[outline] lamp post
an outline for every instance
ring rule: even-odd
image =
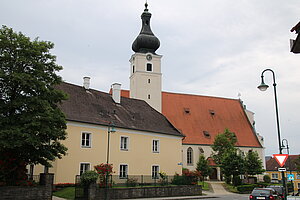
[[[286,139],[282,139],[282,143],[281,141],[282,145],[283,150],[284,149],[287,149],[288,157],[289,155],[289,149],[288,140]],[[288,158],[289,164],[289,169],[291,175],[292,173],[291,158]],[[292,190],[294,194],[294,189],[293,182],[291,179],[292,186]],[[284,144],[285,142],[285,146]]]
[[[275,74],[273,70],[269,69],[265,69],[261,74],[261,83],[258,87],[258,89],[262,91],[266,91],[269,86],[268,85],[264,83],[264,74],[267,70],[268,71],[272,72],[273,78],[274,95],[275,99],[275,104],[276,116],[278,140],[279,148],[279,154],[282,154],[282,148],[280,134],[279,117],[277,101],[277,97],[276,86],[277,85],[275,81]],[[285,175],[283,171],[282,173],[282,179],[284,191],[286,187]],[[288,198],[287,197],[287,191],[285,191],[284,194],[284,199]]]
[[[110,145],[110,133],[112,133],[116,132],[115,128],[113,124],[114,123],[110,123],[108,126],[108,130],[107,131],[108,135],[107,139],[108,137],[107,144],[107,152],[106,167],[108,167],[109,161],[109,153],[110,147],[109,149]],[[107,200],[108,198],[108,180],[109,176],[108,169],[106,173],[105,186],[105,199]]]

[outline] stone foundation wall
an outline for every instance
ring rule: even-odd
[[[179,186],[172,186],[152,187],[130,188],[109,188],[107,194],[108,199],[122,199],[143,198],[166,197],[179,196],[190,196],[201,195],[202,193],[202,187],[197,185],[183,185]],[[96,200],[105,199],[105,192],[106,192],[105,188],[99,188],[98,189],[96,185],[91,185],[89,189],[89,193],[88,198],[90,200]]]
[[[40,174],[40,185],[36,186],[8,186],[0,187],[0,199],[3,200],[51,200],[52,198],[52,187],[54,175],[52,174]]]

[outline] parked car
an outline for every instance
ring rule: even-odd
[[[284,200],[284,190],[283,186],[277,185],[271,185],[266,188],[271,188],[275,190],[281,198],[283,200]]]
[[[252,192],[249,197],[250,200],[281,200],[281,196],[280,198],[278,194],[274,189],[270,188],[254,188]]]

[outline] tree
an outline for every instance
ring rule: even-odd
[[[196,170],[200,172],[202,181],[204,181],[204,178],[210,175],[211,175],[212,171],[211,165],[210,167],[208,160],[205,157],[205,156],[201,154],[199,157],[199,161],[198,159]]]
[[[300,173],[300,154],[297,159],[294,160],[295,165],[296,169],[297,172]]]
[[[218,164],[220,164],[222,158],[225,152],[232,150],[235,148],[234,146],[237,141],[236,135],[232,132],[231,132],[227,129],[225,129],[224,133],[220,134],[218,134],[215,138],[214,142],[212,146],[213,151],[213,157],[214,161]]]
[[[65,116],[59,108],[59,103],[66,99],[66,95],[61,91],[55,89],[55,85],[61,84],[62,78],[55,73],[63,68],[56,64],[56,57],[49,52],[54,47],[53,43],[46,41],[39,41],[38,38],[32,41],[27,37],[21,33],[16,33],[10,28],[3,26],[0,30],[0,128],[0,179],[4,180],[9,179],[13,180],[20,179],[24,172],[26,164],[41,164],[47,166],[51,166],[50,162],[66,154],[67,148],[59,142],[66,138],[66,123]],[[10,168],[10,172],[4,171],[8,167]],[[11,167],[13,163],[15,167]]]
[[[263,168],[262,160],[259,157],[258,153],[255,151],[249,151],[246,155],[244,159],[245,161],[245,173],[247,181],[248,183],[248,175],[252,175],[261,174],[265,171]]]
[[[222,172],[225,176],[226,181],[228,184],[232,182],[235,186],[240,184],[239,174],[240,175],[244,174],[244,160],[241,154],[239,154],[237,149],[230,149],[225,152],[221,160],[221,168]]]

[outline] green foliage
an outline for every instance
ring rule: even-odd
[[[91,183],[95,183],[97,180],[99,176],[97,172],[93,171],[85,171],[81,176],[81,178],[80,176],[81,184],[87,186],[91,184]]]
[[[206,177],[210,175],[211,175],[212,171],[211,165],[210,167],[208,160],[205,157],[205,156],[201,154],[199,157],[199,161],[198,159],[196,170],[200,172],[202,181],[204,181],[204,177]]]
[[[75,187],[67,187],[63,189],[52,193],[54,194],[52,195],[66,199],[75,199]]]
[[[65,115],[60,111],[59,104],[61,101],[66,99],[66,95],[54,87],[62,82],[61,77],[55,74],[63,68],[56,64],[56,57],[49,52],[54,47],[53,43],[36,39],[32,41],[27,37],[21,33],[16,33],[10,28],[3,26],[0,30],[0,128],[0,150],[1,162],[4,163],[10,162],[5,158],[8,153],[11,157],[21,163],[19,168],[24,164],[41,164],[47,166],[51,166],[49,161],[54,161],[56,157],[60,158],[66,153],[67,148],[59,142],[66,138],[66,126]],[[0,178],[5,173],[0,168]],[[12,178],[17,177],[14,174]]]
[[[224,133],[220,134],[218,134],[215,138],[214,142],[212,146],[213,151],[213,156],[214,160],[217,164],[221,164],[221,160],[224,153],[235,148],[234,146],[237,141],[236,135],[232,132],[231,132],[227,129],[225,129]]]
[[[271,181],[271,179],[269,175],[265,175],[264,174],[263,179],[265,183],[270,183]]]
[[[259,157],[258,153],[255,151],[250,151],[246,154],[245,159],[245,172],[249,175],[255,175],[263,173],[265,170],[264,171],[262,161]]]
[[[241,193],[249,193],[256,187],[258,186],[255,184],[250,184],[248,185],[240,185],[236,187],[238,192]]]
[[[232,149],[225,152],[221,160],[221,169],[226,178],[226,182],[229,183],[232,181],[235,186],[238,184],[240,183],[236,182],[237,178],[236,177],[244,173],[244,162],[243,157],[239,154],[238,153],[236,149]],[[230,178],[232,177],[233,179]]]
[[[183,168],[182,172],[182,176],[181,176],[176,173],[172,181],[172,184],[177,185],[193,185],[198,184],[198,179],[200,176],[200,175],[199,171],[191,171],[185,168]]]

